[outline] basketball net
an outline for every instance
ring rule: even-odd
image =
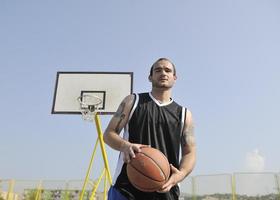
[[[81,115],[82,113],[82,118],[86,121],[93,121],[95,116],[97,113],[102,103],[102,99],[96,96],[90,95],[81,95],[83,96],[79,96],[77,99],[80,105]]]

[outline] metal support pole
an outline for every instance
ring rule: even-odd
[[[105,145],[103,139],[103,135],[101,127],[100,119],[98,114],[96,114],[95,117],[96,126],[98,134],[98,136],[100,143],[103,159],[106,171],[108,175],[110,185],[112,185],[112,180],[109,166],[107,156],[105,149]]]
[[[91,158],[89,166],[87,171],[85,180],[83,186],[80,196],[79,200],[82,200],[84,196],[85,189],[89,179],[89,177],[92,167],[93,162],[97,147],[98,143],[98,140],[96,140],[96,141],[93,152]]]

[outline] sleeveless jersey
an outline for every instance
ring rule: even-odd
[[[160,150],[168,159],[170,164],[179,169],[181,140],[184,124],[186,112],[185,108],[181,106],[171,99],[170,102],[162,104],[153,97],[151,93],[142,93],[140,94],[135,94],[135,101],[129,116],[129,121],[124,131],[124,138],[132,143],[136,143],[145,144]],[[121,152],[119,159],[114,179],[115,179],[115,187],[119,189],[125,196],[129,197],[133,192],[138,190],[128,191],[131,186],[129,183],[126,172],[126,165],[123,161],[122,153]],[[131,200],[135,198],[127,198]],[[179,190],[174,192],[179,193]],[[144,198],[143,194],[141,198]],[[161,197],[162,199],[166,198]],[[139,193],[137,193],[138,197]]]

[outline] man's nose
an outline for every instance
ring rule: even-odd
[[[161,71],[162,76],[163,75],[167,75],[167,73],[163,68]]]

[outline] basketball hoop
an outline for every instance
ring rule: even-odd
[[[102,100],[100,97],[91,95],[85,95],[85,94],[83,95],[78,97],[77,99],[80,105],[80,109],[82,114],[82,118],[87,121],[92,121],[97,113],[102,102]]]

